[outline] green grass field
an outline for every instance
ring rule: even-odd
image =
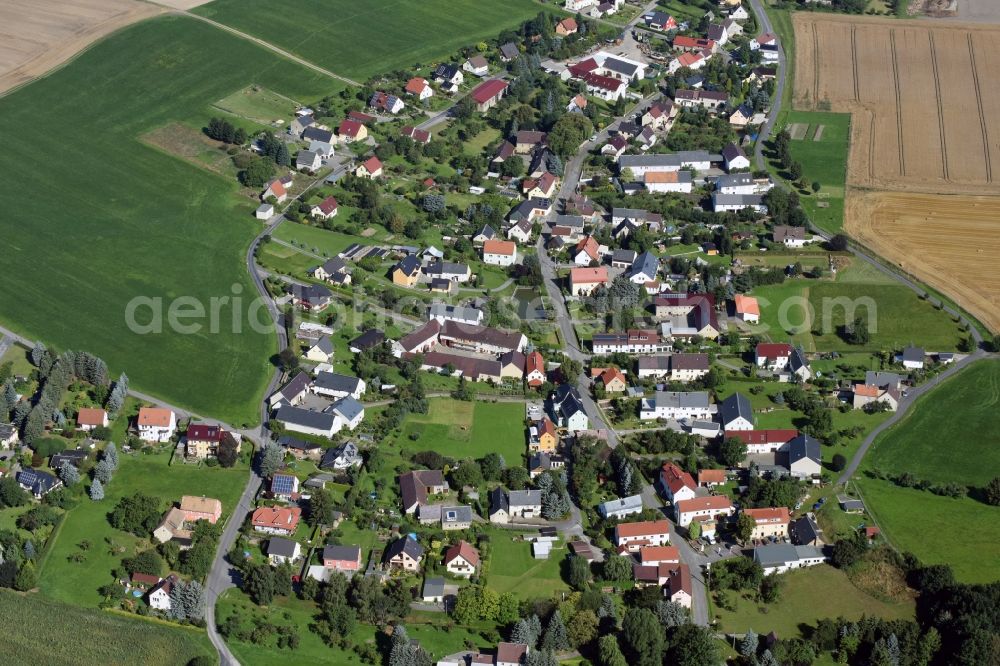
[[[779,285],[758,287],[753,293],[761,299],[761,327],[757,330],[775,340],[788,340],[808,351],[872,351],[901,348],[912,343],[936,350],[954,350],[962,337],[962,331],[949,315],[919,298],[916,293],[901,284],[889,282],[887,277],[863,264],[854,261],[849,267],[839,272],[835,280],[791,279]],[[853,318],[848,313],[848,305],[853,305],[855,313],[867,318],[874,325],[868,345],[850,345],[838,336],[838,329]],[[811,312],[811,319],[806,314],[806,302]]]
[[[9,655],[15,655],[18,663],[74,665],[93,664],[143,664],[169,666],[183,664],[200,655],[214,659],[216,654],[203,630],[179,627],[152,620],[147,621],[103,611],[79,608],[45,599],[36,594],[23,595],[5,589],[0,591],[0,623],[7,628],[0,636],[0,650]]]
[[[996,409],[1000,395],[1000,361],[982,361],[971,366],[921,398],[903,420],[878,438],[865,460],[864,467],[892,474],[911,472],[915,477],[938,483],[953,482],[980,487],[994,477],[1000,467],[1000,412]],[[869,507],[890,540],[900,549],[911,551],[926,563],[950,563],[959,579],[971,582],[986,582],[1000,577],[1000,560],[989,555],[1000,541],[1000,510],[968,497],[959,499],[938,496],[926,491],[898,487],[890,482],[858,476],[857,481]],[[975,525],[974,529],[953,532],[953,525]]]
[[[253,82],[292,97],[314,97],[338,87],[336,83],[246,41],[192,19],[169,17],[142,22],[99,43],[66,66],[0,101],[0,124],[9,128],[45,127],[45,131],[10,132],[0,163],[20,184],[0,191],[0,203],[7,212],[0,224],[5,239],[0,254],[8,281],[0,296],[0,321],[20,333],[58,348],[84,349],[104,357],[115,374],[126,370],[134,386],[201,413],[240,424],[258,421],[257,406],[271,371],[267,358],[274,352],[274,336],[266,325],[257,333],[248,326],[248,303],[256,294],[244,265],[243,251],[260,226],[250,215],[255,201],[238,195],[238,183],[139,141],[139,137],[158,127],[178,122],[199,128],[216,112],[210,105]],[[221,300],[218,333],[211,333],[206,319],[180,321],[203,324],[199,331],[183,335],[168,325],[167,309],[180,297],[188,297],[210,312],[213,298],[233,297],[234,291],[242,293],[242,332],[232,331],[233,305]],[[126,323],[126,307],[137,296],[162,300],[163,333],[136,334]],[[150,308],[141,308],[134,317],[143,324],[151,320]]]
[[[491,536],[492,553],[490,557],[489,570],[486,576],[486,585],[500,593],[509,592],[522,599],[548,598],[569,588],[561,577],[560,567],[568,552],[565,543],[559,541],[554,547],[548,560],[537,560],[533,558],[530,543],[514,539],[515,534],[497,529]]]
[[[411,67],[418,63],[428,64],[449,56],[458,49],[495,36],[505,27],[512,27],[537,14],[543,8],[531,0],[507,0],[503,2],[481,2],[477,0],[369,0],[360,4],[343,0],[216,0],[193,11],[271,42],[307,60],[340,74],[362,80],[377,73]]]
[[[744,633],[750,628],[762,635],[774,630],[779,637],[787,638],[800,635],[803,625],[812,625],[820,619],[842,617],[858,620],[862,615],[876,616],[891,619],[912,619],[914,611],[913,603],[887,603],[875,598],[854,586],[843,571],[827,565],[819,565],[781,575],[784,584],[779,601],[766,606],[766,613],[760,612],[758,604],[730,593],[736,607],[735,611],[722,610],[715,604],[712,609],[721,617],[721,631],[728,633]]]
[[[813,194],[810,188],[808,195],[801,195],[802,204],[811,220],[822,229],[833,232],[839,231],[843,224],[847,158],[850,140],[850,114],[841,113],[790,111],[784,119],[786,124],[797,123],[807,125],[808,129],[803,139],[791,141],[791,152],[794,159],[802,164],[804,181],[811,185],[815,180],[821,184],[820,192]],[[822,125],[821,140],[814,140],[815,134]]]
[[[429,414],[408,416],[398,441],[401,448],[416,451],[433,450],[443,455],[460,459],[468,457],[479,458],[491,452],[501,453],[509,465],[519,464],[525,452],[524,407],[521,403],[460,402],[445,398],[430,400]],[[417,440],[410,439],[413,434],[419,435]]]
[[[162,499],[165,512],[168,502],[178,502],[183,494],[202,495],[219,499],[223,506],[223,521],[231,513],[246,483],[248,471],[244,468],[225,469],[190,466],[182,464],[168,466],[166,454],[148,455],[121,455],[120,467],[106,490],[105,498],[97,503],[85,498],[67,514],[42,565],[39,578],[42,594],[59,601],[84,606],[95,606],[102,600],[96,589],[111,581],[112,570],[119,566],[122,557],[131,556],[137,547],[144,549],[150,547],[150,539],[140,539],[128,533],[115,530],[108,522],[107,515],[122,497],[138,491]],[[124,553],[113,553],[107,539],[126,549]],[[69,558],[80,551],[84,554],[84,562],[74,562]],[[91,547],[84,552],[78,545],[85,540],[90,542]]]
[[[213,106],[221,110],[259,124],[266,125],[278,120],[286,122],[294,112],[297,105],[296,101],[267,89],[255,85],[251,85],[215,102]]]

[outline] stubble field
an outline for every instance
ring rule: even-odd
[[[40,76],[70,58],[96,40],[122,27],[161,12],[162,8],[137,0],[8,0],[0,4],[0,94]]]
[[[1000,89],[991,84],[1000,64],[1000,26],[896,20],[798,13],[793,16],[796,36],[795,108],[853,113],[844,228],[865,245],[953,299],[994,330],[1000,330],[1000,302],[994,294],[1000,281],[1000,245],[995,238],[1000,225],[1000,152]]]

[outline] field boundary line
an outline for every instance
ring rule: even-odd
[[[935,91],[935,98],[938,116],[939,132],[939,138],[942,154],[942,174],[946,182],[950,182],[950,178],[948,162],[947,144],[944,121],[943,104],[941,97],[941,91],[939,69],[936,54],[936,46],[934,38],[933,31],[928,30],[928,36]]]
[[[967,34],[967,40],[972,74],[983,141],[984,156],[986,168],[987,182],[993,183],[992,174],[988,127],[985,120],[985,115],[983,110],[981,90],[972,36],[971,32]]]
[[[901,96],[899,78],[899,71],[896,46],[895,33],[895,29],[889,29],[891,59],[893,72],[893,79],[895,95],[895,104],[897,119],[897,140],[899,163],[899,172],[901,176],[906,176],[904,147],[902,123],[903,122],[901,102]]]
[[[854,91],[855,102],[860,103],[859,82],[859,78],[856,39],[856,25],[851,25],[851,40],[852,60]]]
[[[819,55],[820,53],[818,41],[818,35],[815,22],[812,23],[813,48],[814,80],[813,78],[814,92],[814,102],[815,108],[819,108],[819,88],[820,70]]]

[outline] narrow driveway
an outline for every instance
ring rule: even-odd
[[[777,42],[779,73],[776,82],[775,94],[770,111],[765,122],[761,128],[755,146],[755,160],[758,169],[765,170],[766,166],[763,151],[765,141],[771,136],[781,108],[786,86],[787,64],[784,48],[780,38]],[[749,0],[750,4],[757,19],[760,34],[773,31],[770,19],[760,1],[761,0]]]

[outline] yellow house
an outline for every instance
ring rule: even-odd
[[[537,452],[545,452],[550,453],[556,451],[559,441],[555,426],[549,418],[543,417],[544,418],[532,426],[532,436],[529,443],[529,448],[532,453]]]
[[[399,286],[412,287],[417,283],[420,273],[420,260],[414,255],[409,255],[392,268],[391,277],[394,284]]]

